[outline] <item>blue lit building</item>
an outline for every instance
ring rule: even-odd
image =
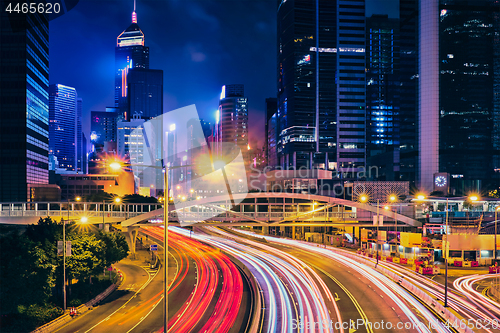
[[[0,62],[0,202],[33,200],[36,186],[48,186],[49,179],[48,170],[49,130],[49,96],[48,92],[49,82],[49,34],[47,17],[43,15],[8,15],[2,10],[0,22],[1,57]]]
[[[244,86],[240,84],[223,85],[219,103],[219,108],[220,120],[218,124],[219,138],[219,142],[226,143],[232,143],[242,149],[246,149],[248,142],[248,100],[244,95]]]
[[[119,108],[121,113],[128,119],[131,116],[126,114],[128,111],[127,84],[127,75],[129,70],[133,68],[138,68],[149,69],[149,47],[145,46],[145,38],[144,34],[137,23],[137,16],[134,8],[132,15],[132,24],[117,37],[117,44],[115,50],[115,107]]]
[[[366,151],[365,144],[365,1],[327,0],[310,1],[306,0],[278,1],[278,126],[279,138],[277,146],[278,166],[285,169],[316,168],[354,172],[365,166]]]
[[[77,171],[77,147],[81,131],[77,136],[78,121],[77,112],[77,93],[75,88],[59,84],[53,84],[49,86],[49,156],[53,156],[57,159],[60,169],[68,171]]]

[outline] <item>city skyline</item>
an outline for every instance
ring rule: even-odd
[[[196,105],[202,118],[214,124],[220,92],[220,87],[225,84],[245,84],[249,103],[250,142],[263,146],[265,99],[276,95],[276,2],[269,0],[253,2],[245,1],[190,1],[190,6],[181,6],[178,1],[161,2],[143,0],[136,3],[137,22],[145,35],[145,45],[151,47],[150,67],[164,70],[164,112],[192,104]],[[101,110],[114,105],[114,75],[116,38],[130,25],[133,8],[133,1],[111,1],[99,2],[97,11],[95,1],[80,1],[71,11],[50,22],[50,83],[59,83],[74,87],[80,92],[83,99],[83,131],[90,134],[90,111]],[[384,13],[395,16],[398,0],[374,0],[367,2],[367,15],[374,13]],[[163,19],[157,12],[166,13],[168,19]],[[234,15],[242,12],[246,15]]]

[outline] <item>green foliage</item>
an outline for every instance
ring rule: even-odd
[[[95,274],[102,272],[105,266],[105,244],[94,235],[92,234],[78,234],[72,235],[71,239],[72,255],[66,258],[66,271],[68,278],[75,278],[80,280],[84,280]]]
[[[19,305],[42,304],[47,302],[51,295],[51,290],[55,285],[54,262],[51,255],[46,252],[40,245],[23,236],[14,235],[16,236],[7,237],[2,240],[0,251],[0,280],[3,287],[0,290],[0,313],[7,313],[16,312]]]
[[[107,233],[100,231],[98,235],[99,239],[104,242],[105,248],[105,254],[104,259],[105,263],[105,267],[109,267],[110,265],[119,261],[123,259],[127,256],[129,249],[128,244],[125,237],[122,233],[116,232],[109,232]]]
[[[498,189],[494,189],[496,190],[489,191],[488,196],[491,198],[500,198],[500,188]]]
[[[84,198],[84,201],[89,202],[104,202],[102,201],[108,202],[112,202],[116,196],[115,194],[111,194],[106,192],[100,191]]]
[[[8,232],[2,235],[0,243],[0,312],[2,316],[0,331],[12,331],[21,332],[30,331],[35,327],[51,320],[61,314],[61,309],[51,304],[53,301],[60,304],[62,298],[53,297],[53,290],[60,297],[62,286],[62,275],[63,256],[57,256],[57,241],[62,240],[63,224],[48,217],[39,219],[38,224],[28,226],[24,234],[16,232]],[[66,240],[72,242],[72,255],[66,258],[67,279],[75,278],[80,281],[72,288],[72,295],[68,299],[68,305],[78,305],[91,299],[108,287],[112,283],[108,280],[102,281],[95,279],[95,283],[91,285],[86,282],[90,277],[101,275],[106,267],[126,257],[129,249],[125,237],[122,233],[105,233],[101,231],[90,233],[77,232],[74,223],[66,224]]]
[[[125,195],[122,199],[123,202],[126,203],[158,203],[158,200],[154,197],[150,197],[144,196],[137,194],[128,194],[130,195]]]
[[[61,308],[48,304],[39,305],[37,304],[32,304],[26,307],[19,307],[19,313],[25,315],[30,323],[35,327],[39,326],[52,320],[63,314],[63,312]]]

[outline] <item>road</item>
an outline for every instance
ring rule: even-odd
[[[169,236],[169,245],[176,249],[179,254],[184,254],[191,258],[192,262],[191,266],[196,269],[195,279],[190,283],[183,283],[180,287],[172,286],[173,290],[169,290],[169,332],[241,332],[246,327],[248,320],[248,312],[251,302],[248,287],[234,263],[230,261],[228,257],[217,250],[193,239],[171,232]],[[163,229],[159,227],[145,227],[141,231],[163,242]]]
[[[80,332],[118,332],[122,333],[129,332],[141,319],[146,314],[159,302],[158,290],[161,290],[161,273],[157,270],[151,270],[147,264],[147,254],[143,251],[138,251],[136,260],[125,259],[115,265],[124,273],[124,280],[123,284],[97,307],[76,318],[60,329],[56,331],[61,333]]]
[[[183,236],[172,233],[169,237],[169,332],[240,332],[242,327],[246,327],[248,320],[248,307],[251,302],[248,287],[234,264],[224,255],[212,248]],[[102,304],[78,317],[57,331],[62,333],[71,332],[117,332],[121,333],[136,332],[163,332],[163,269],[153,270],[149,268],[149,254],[145,251],[138,251],[136,260],[126,259],[115,265],[124,273],[125,279],[119,289],[106,298]],[[159,244],[158,256],[161,260],[164,254],[161,247],[163,230],[156,227],[148,227],[141,231],[152,240],[157,239]]]

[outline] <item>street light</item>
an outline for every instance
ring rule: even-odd
[[[164,314],[163,319],[164,332],[168,331],[167,321],[168,323],[168,206],[169,202],[168,181],[168,171],[174,169],[185,167],[190,167],[194,165],[186,165],[170,167],[168,162],[164,167],[156,166],[148,166],[156,169],[162,169],[163,174],[165,198],[168,198],[163,202],[164,209],[163,213],[164,217],[164,239],[163,243],[164,251],[164,285],[163,295],[164,301]],[[110,167],[116,171],[122,169],[122,165],[115,162],[110,164]],[[176,128],[174,124],[170,126],[171,131]],[[127,164],[127,166],[145,166],[141,165]],[[180,185],[177,185],[177,189],[180,189]]]
[[[84,217],[81,218],[81,223],[87,223],[88,222],[88,218],[84,216]]]
[[[495,263],[496,264],[497,256],[497,213],[500,209],[500,205],[495,208],[495,231],[494,244],[494,248],[493,255]],[[498,288],[498,269],[497,265],[495,265],[496,284],[497,284],[496,288]]]
[[[494,217],[495,217],[494,221],[495,225],[495,230],[494,245],[493,258],[496,264],[497,255],[496,250],[497,252],[497,214],[500,209],[500,206],[496,206],[495,211]]]

